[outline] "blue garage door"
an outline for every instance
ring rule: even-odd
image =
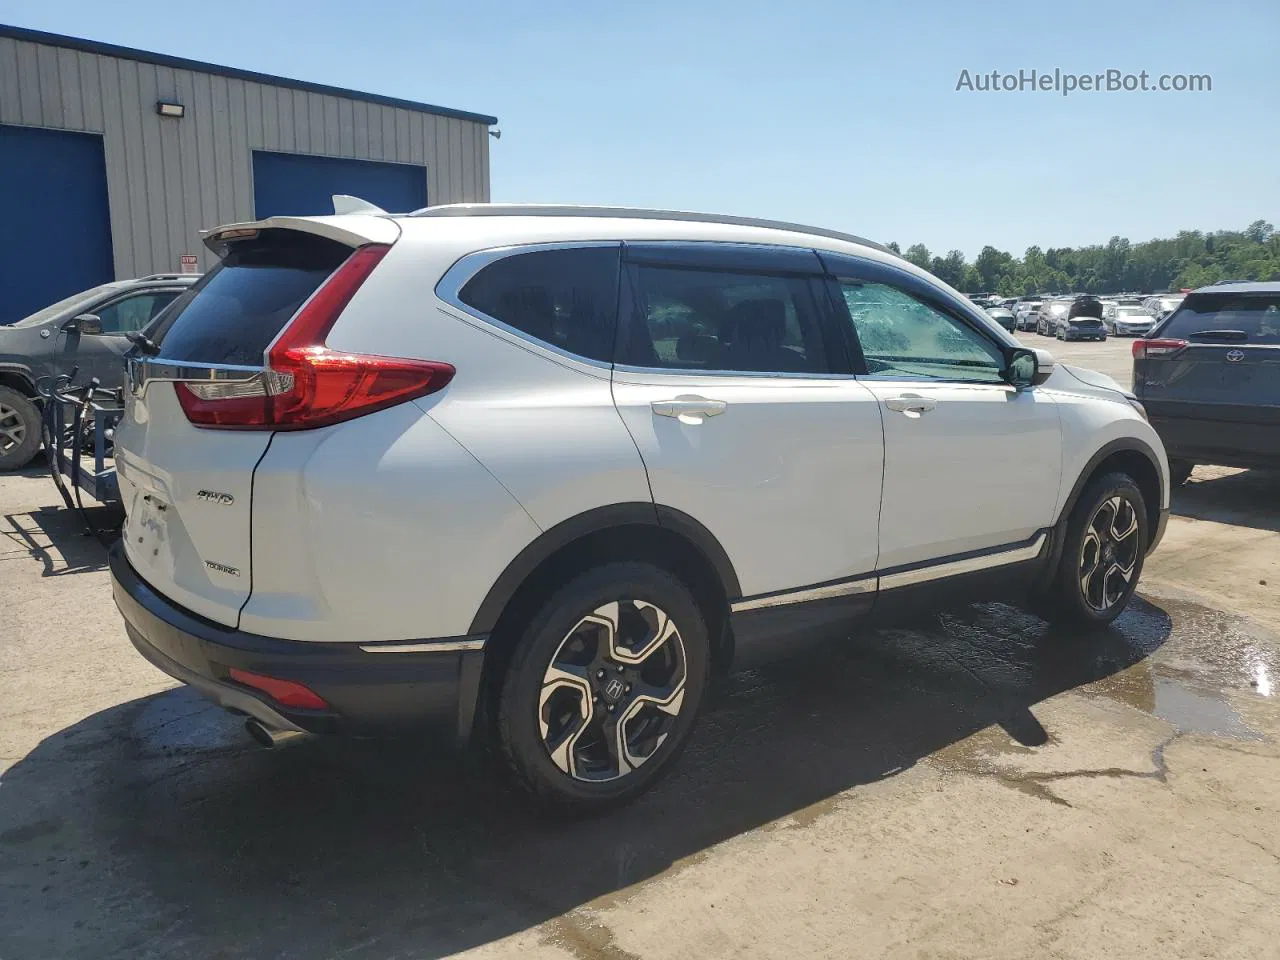
[[[103,146],[101,136],[0,124],[0,209],[5,221],[0,240],[0,324],[12,323],[60,299],[114,278]]]
[[[274,215],[321,215],[333,213],[332,195],[346,194],[366,200],[390,212],[408,212],[427,205],[426,168],[416,165],[254,151],[253,162],[255,212],[258,219]]]

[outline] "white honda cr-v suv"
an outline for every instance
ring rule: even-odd
[[[857,616],[884,618],[941,597],[1030,599],[1047,615],[1087,625],[1109,623],[1125,606],[1164,527],[1169,490],[1165,452],[1137,402],[1110,380],[1024,348],[956,292],[874,242],[792,224],[661,211],[475,205],[305,218],[278,217],[215,229],[206,239],[222,262],[181,297],[129,360],[126,413],[115,440],[127,524],[111,559],[115,595],[134,645],[158,667],[247,717],[251,733],[266,743],[305,733],[368,734],[415,729],[459,743],[482,731],[500,745],[516,777],[541,798],[585,809],[629,799],[653,783],[687,742],[711,675],[734,658],[848,630]]]

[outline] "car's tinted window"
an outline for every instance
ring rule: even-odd
[[[901,290],[886,284],[841,280],[840,287],[862,349],[870,376],[928,378],[982,382],[1002,382],[1003,356],[998,347],[964,324]]]
[[[222,263],[181,296],[149,336],[159,343],[161,358],[187,362],[257,365],[262,363],[266,349],[301,306],[330,274],[352,253],[352,248],[331,240],[294,231],[264,230],[257,237],[234,242]]]
[[[805,278],[753,273],[643,265],[633,266],[634,303],[618,362],[635,366],[720,372],[829,373],[819,319]]]
[[[611,360],[616,324],[619,247],[590,247],[534,251],[505,257],[481,269],[459,292],[461,301],[515,329],[572,354],[602,361]]]
[[[1212,335],[1205,337],[1206,332],[1223,331],[1223,340],[1239,340],[1242,332],[1247,338],[1247,342],[1261,344],[1280,344],[1280,294],[1252,295],[1207,293],[1188,297],[1181,307],[1158,332],[1161,338],[1213,340]]]
[[[178,296],[178,291],[149,291],[117,300],[95,311],[101,321],[103,333],[109,335],[121,335],[142,329],[166,306]]]

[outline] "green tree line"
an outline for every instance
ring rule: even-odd
[[[1129,291],[1161,292],[1202,286],[1221,280],[1280,280],[1280,238],[1269,221],[1257,220],[1242,231],[1181,231],[1173,238],[1134,243],[1115,235],[1105,245],[1053,248],[1028,247],[1021,259],[986,245],[972,263],[958,249],[941,256],[934,255],[924,244],[915,243],[902,252],[897,243],[888,243],[889,248],[963,292],[994,291],[1008,297],[1050,292],[1084,291],[1101,294]]]

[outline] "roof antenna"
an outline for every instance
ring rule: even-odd
[[[369,202],[354,196],[338,194],[332,196],[334,211],[336,215],[352,214],[387,215],[387,211]]]

